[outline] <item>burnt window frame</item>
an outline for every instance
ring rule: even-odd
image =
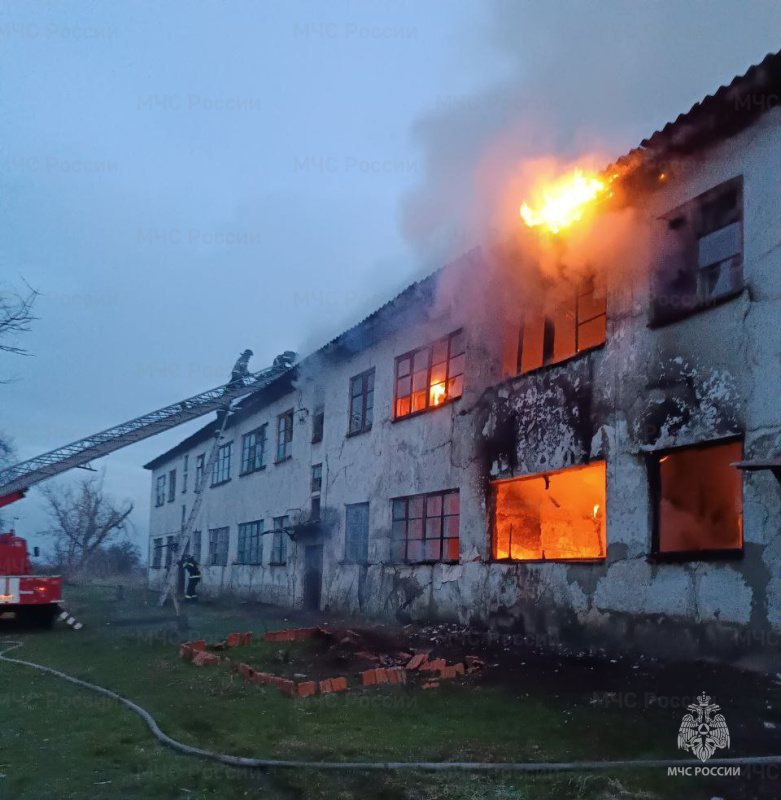
[[[217,457],[212,466],[212,471],[210,487],[215,487],[223,485],[231,480],[232,454],[233,440],[220,446],[218,450]],[[223,457],[223,453],[227,453],[227,457]]]
[[[465,389],[467,342],[465,329],[461,327],[425,345],[415,348],[394,358],[393,385],[393,405],[391,421],[394,422],[428,413],[457,401],[462,397]],[[445,359],[436,364],[444,363],[446,367],[445,376],[442,382],[445,387],[446,397],[440,404],[431,404],[432,376],[434,349],[443,342],[447,342],[447,354]],[[412,410],[412,399],[416,393],[414,389],[414,356],[428,349],[428,357],[424,408]],[[461,389],[458,395],[450,396],[448,392],[448,383],[461,377]],[[463,356],[463,365],[462,372],[451,375],[450,370],[452,360]],[[410,379],[410,391],[408,395],[399,395],[399,382],[406,378]],[[410,411],[403,414],[398,413],[399,400],[409,396]],[[459,335],[463,340],[463,349],[457,353],[452,352],[452,343]],[[409,358],[410,364],[410,372],[404,375],[399,375],[399,365]]]
[[[404,545],[401,561],[396,561],[392,552],[390,562],[414,565],[439,564],[460,564],[461,547],[461,500],[459,487],[443,490],[391,498],[391,549],[395,547],[396,539],[394,531],[394,523],[402,520],[406,522],[406,533],[402,540]],[[421,519],[421,523],[423,536],[420,540],[425,550],[425,542],[433,540],[426,537],[428,514],[428,500],[438,495],[441,499],[441,509],[439,514],[440,526],[440,559],[423,558],[419,560],[412,560],[408,559],[409,541],[417,541],[408,536],[410,519]],[[458,544],[458,558],[454,559],[442,557],[444,542],[452,540],[454,537],[444,536],[446,520],[454,516],[458,518],[458,537],[455,537]],[[458,514],[445,514],[446,497],[454,494],[458,496]],[[423,515],[419,518],[409,516],[410,502],[419,499],[423,502]],[[396,517],[395,511],[396,503],[405,503],[405,517]]]
[[[155,487],[155,507],[160,507],[166,504],[166,482],[167,476],[164,472],[164,474],[157,476]]]
[[[311,521],[319,521],[321,513],[322,482],[323,478],[323,463],[319,463],[311,465],[310,482],[310,493],[311,497],[310,514]]]
[[[275,464],[279,464],[292,458],[293,427],[294,419],[294,409],[291,408],[277,415]]]
[[[662,279],[663,264],[655,264],[650,279],[648,321],[649,327],[655,328],[678,322],[727,302],[742,294],[745,288],[745,204],[744,175],[740,174],[717,184],[657,218],[657,223],[663,223],[669,231],[688,223],[694,229],[688,238],[679,241],[680,246],[674,254],[685,258],[687,270],[684,276],[694,280],[694,300],[671,310],[658,301],[659,294],[664,287],[656,284]],[[708,202],[732,190],[737,193],[736,205],[739,218],[734,221],[740,223],[739,279],[736,286],[725,292],[714,297],[701,297],[700,286],[700,276],[703,271],[711,268],[722,261],[703,267],[699,267],[698,248],[700,240],[706,236],[728,227],[735,222],[701,233],[703,208]]]
[[[264,534],[264,520],[260,519],[238,524],[237,549],[236,564],[247,565],[261,565],[263,548],[262,545],[262,538]]]
[[[350,378],[349,385],[348,408],[348,427],[347,436],[354,436],[371,431],[373,424],[376,375],[376,368],[372,367]],[[361,401],[361,406],[359,415],[354,415],[355,401]],[[361,426],[353,428],[353,418],[358,418]],[[354,394],[354,386],[360,381],[359,393]]]
[[[521,318],[518,331],[515,370],[513,377],[530,374],[542,369],[565,363],[570,360],[604,347],[607,342],[607,293],[605,285],[599,286],[595,276],[591,275],[582,280],[574,289],[573,296],[575,319],[574,323],[575,345],[574,352],[561,358],[554,358],[552,348],[555,341],[555,323],[550,313],[542,315],[543,332],[542,359],[541,364],[522,370],[524,340],[525,336],[525,317]],[[579,346],[580,329],[586,324],[602,317],[605,321],[605,336],[603,340],[595,344],[583,347]],[[581,305],[584,299],[598,297],[600,289],[603,294],[604,311],[581,320]],[[549,330],[553,330],[553,337],[549,335]],[[564,309],[563,303],[557,308]]]
[[[679,551],[660,551],[660,532],[661,477],[660,462],[665,456],[687,450],[704,450],[740,442],[745,448],[745,440],[743,434],[723,438],[674,446],[645,453],[646,467],[648,479],[651,529],[650,550],[646,558],[652,563],[673,563],[707,561],[740,560],[745,556],[745,532],[741,525],[741,548],[710,549]],[[741,477],[741,517],[743,517],[745,505],[745,483],[739,470]]]
[[[168,496],[167,501],[170,503],[175,501],[176,497],[176,470],[175,468],[168,471]]]
[[[553,475],[564,473],[571,470],[580,470],[600,464],[604,464],[605,474],[605,507],[607,503],[607,468],[608,464],[606,458],[595,458],[584,463],[571,465],[542,472],[538,472],[499,478],[493,480],[489,482],[490,495],[486,517],[487,525],[487,543],[490,563],[505,564],[562,563],[567,564],[597,564],[606,563],[609,545],[607,515],[604,519],[605,535],[604,533],[605,545],[604,554],[600,556],[576,557],[536,558],[522,559],[509,557],[501,558],[495,558],[496,510],[497,495],[492,489],[496,485],[507,482],[540,479],[546,479]],[[510,544],[510,553],[512,548]]]
[[[248,475],[266,468],[267,436],[267,423],[263,424],[242,436],[242,447],[240,469],[239,475],[242,476]]]

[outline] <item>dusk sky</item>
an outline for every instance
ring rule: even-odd
[[[0,8],[0,273],[5,291],[28,283],[41,292],[32,331],[17,341],[31,356],[0,355],[0,419],[0,428],[25,459],[222,383],[241,349],[254,349],[253,369],[260,369],[286,348],[308,354],[414,279],[481,241],[475,206],[478,164],[499,146],[510,172],[528,154],[577,155],[580,150],[597,148],[614,158],[781,45],[781,3],[753,1],[581,2],[414,0],[343,2],[258,1],[66,2],[4,2]],[[142,465],[199,427],[203,420],[123,450],[99,463],[112,494],[133,499],[137,542],[146,551],[150,479]],[[20,533],[34,540],[47,523],[38,489],[6,511]]]

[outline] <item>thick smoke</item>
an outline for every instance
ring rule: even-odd
[[[541,304],[556,303],[556,292],[590,270],[624,270],[643,259],[623,233],[632,229],[632,207],[593,220],[551,245],[524,227],[519,217],[520,202],[530,198],[541,182],[558,176],[577,166],[600,170],[638,144],[642,139],[777,47],[774,36],[781,18],[781,5],[745,4],[735,0],[628,2],[624,0],[554,0],[544,3],[495,0],[488,6],[492,17],[484,45],[507,64],[507,76],[475,95],[438,98],[437,107],[417,122],[412,133],[423,154],[426,178],[403,201],[401,216],[402,231],[423,260],[449,262],[476,245],[482,246],[487,272],[466,287],[443,285],[444,303],[467,297],[471,309],[480,306],[480,316],[507,303]]]

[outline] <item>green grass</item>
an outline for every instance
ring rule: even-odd
[[[342,695],[290,700],[272,687],[246,686],[235,672],[219,667],[197,668],[176,658],[178,641],[199,636],[214,642],[230,632],[286,627],[282,610],[262,617],[238,607],[198,607],[190,612],[191,632],[185,637],[176,633],[169,610],[144,605],[131,593],[120,606],[105,589],[68,590],[70,607],[87,625],[79,634],[57,626],[53,631],[8,636],[24,640],[24,648],[10,655],[43,663],[118,692],[150,710],[166,733],[189,744],[242,756],[338,760],[484,760],[541,761],[674,756],[674,733],[662,715],[642,721],[624,711],[524,692],[521,674],[516,686],[446,685],[434,692],[405,687],[358,689]],[[296,770],[242,771],[182,756],[158,744],[139,717],[108,699],[23,667],[0,663],[0,798],[242,798],[258,794],[275,798],[453,798],[627,798],[680,796],[683,785],[658,771],[642,770],[614,775],[517,776],[509,774],[327,773]],[[274,665],[275,645],[260,642],[231,652],[254,665]],[[686,786],[687,797],[711,797],[716,793],[694,784]]]

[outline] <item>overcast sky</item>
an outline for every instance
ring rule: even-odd
[[[475,244],[476,165],[498,149],[508,161],[548,151],[571,154],[593,146],[615,157],[781,45],[781,3],[770,0],[529,2],[522,0],[415,0],[331,2],[237,0],[4,2],[0,6],[0,276],[6,288],[28,282],[41,292],[33,331],[21,340],[31,357],[0,356],[0,401],[0,429],[13,438],[20,459],[38,454],[223,382],[240,350],[251,347],[256,370],[287,348],[308,353],[439,261]],[[131,447],[101,461],[112,493],[133,499],[138,540],[146,549],[149,477],[141,465],[191,432],[198,423]],[[32,538],[46,523],[37,489],[9,510],[20,533]]]

